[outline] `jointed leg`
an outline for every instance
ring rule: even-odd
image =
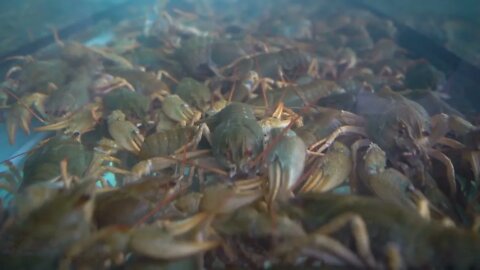
[[[310,149],[311,150],[321,144],[322,144],[320,148],[316,151],[318,152],[322,152],[332,145],[331,144],[338,138],[338,137],[347,133],[352,133],[361,135],[365,137],[367,136],[365,129],[362,127],[347,125],[337,128],[330,136],[325,139],[323,139],[320,141],[311,146]]]
[[[389,243],[386,248],[387,264],[387,269],[392,270],[399,270],[404,268],[404,263],[398,246],[392,243]]]
[[[357,268],[365,268],[365,265],[357,255],[347,248],[341,243],[334,239],[324,235],[312,235],[311,239],[313,247],[302,248],[301,251],[302,254],[317,258],[328,263],[334,262],[344,264],[348,264]]]
[[[447,173],[447,177],[448,183],[450,187],[450,194],[453,198],[455,195],[457,190],[455,178],[455,172],[454,167],[450,159],[444,154],[438,150],[433,149],[429,149],[428,151],[428,155],[433,158],[437,159],[439,161],[446,167]]]
[[[376,263],[370,248],[370,244],[369,237],[365,222],[359,215],[352,213],[346,213],[333,219],[328,223],[324,225],[315,231],[315,234],[320,234],[327,235],[333,233],[337,231],[348,223],[351,223],[352,229],[353,238],[355,239],[356,248],[361,258],[366,262],[368,266],[374,268],[376,265]]]

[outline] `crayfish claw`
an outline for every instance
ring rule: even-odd
[[[122,147],[128,151],[135,153],[139,153],[141,149],[141,145],[143,144],[144,138],[137,127],[132,123],[125,120],[125,115],[121,111],[117,110],[111,113],[108,118],[108,129],[110,134],[117,144],[118,144]]]
[[[283,134],[284,129],[272,129],[271,133],[273,144],[278,136],[284,136],[273,147],[267,158],[267,165],[269,182],[268,186],[267,201],[270,208],[274,200],[278,197],[282,199],[288,199],[292,189],[296,186],[305,166],[306,152],[306,146],[302,139],[297,136],[292,130],[288,130]]]

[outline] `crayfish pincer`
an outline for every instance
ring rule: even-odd
[[[213,116],[207,123],[212,131],[212,145],[213,153],[219,162],[224,166],[230,170],[230,175],[233,176],[239,171],[246,174],[252,171],[253,164],[252,163],[253,159],[261,153],[263,148],[263,132],[261,127],[257,122],[252,109],[247,105],[239,103],[232,103],[224,108],[223,110]]]

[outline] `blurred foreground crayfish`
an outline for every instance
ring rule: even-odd
[[[371,198],[350,195],[346,196],[329,194],[305,194],[296,198],[292,203],[297,207],[290,209],[301,221],[308,235],[293,245],[300,248],[292,249],[292,243],[287,243],[277,251],[294,250],[296,254],[311,257],[329,264],[349,265],[358,268],[419,269],[425,269],[431,267],[440,267],[444,269],[478,269],[480,265],[480,237],[473,231],[455,227],[447,227],[435,221],[428,221],[416,213],[396,205]],[[349,223],[352,229],[348,230]]]

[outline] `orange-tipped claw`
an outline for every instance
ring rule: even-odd
[[[296,186],[304,168],[306,156],[306,147],[302,139],[297,136],[293,131],[288,130],[284,136],[282,133],[282,129],[275,129],[271,131],[273,139],[278,136],[283,136],[272,149],[267,158],[268,177],[269,182],[267,198],[267,202],[270,208],[274,200],[278,198],[283,199],[288,199],[292,189]]]
[[[199,120],[201,116],[201,113],[188,105],[188,104],[177,95],[169,95],[164,98],[162,104],[163,112],[171,119],[184,125],[188,123],[193,123]]]
[[[314,160],[311,164],[305,180],[299,192],[315,192],[320,193],[329,191],[339,186],[345,182],[350,174],[353,166],[350,151],[346,146],[339,142],[335,142],[325,155],[321,157],[314,157]]]
[[[73,134],[77,133],[80,135],[89,131],[93,129],[99,120],[102,114],[97,103],[91,103],[84,108],[79,111],[73,113],[58,122],[43,126],[35,129],[37,131],[52,131],[56,130],[65,129],[65,134]]]
[[[125,115],[121,111],[117,110],[112,112],[108,118],[108,129],[110,134],[117,144],[127,150],[137,154],[140,152],[144,139],[143,135],[140,133],[138,128],[133,124],[125,119]]]
[[[37,93],[33,93],[29,95],[19,98],[13,93],[7,92],[9,94],[13,96],[19,100],[11,107],[6,120],[7,131],[9,138],[10,144],[14,144],[16,132],[18,125],[24,130],[26,134],[30,134],[30,124],[32,116],[34,116],[43,122],[43,119],[38,116],[31,108],[31,107],[35,108],[38,112],[43,113],[42,111],[43,105],[46,100],[47,96],[43,94]]]

